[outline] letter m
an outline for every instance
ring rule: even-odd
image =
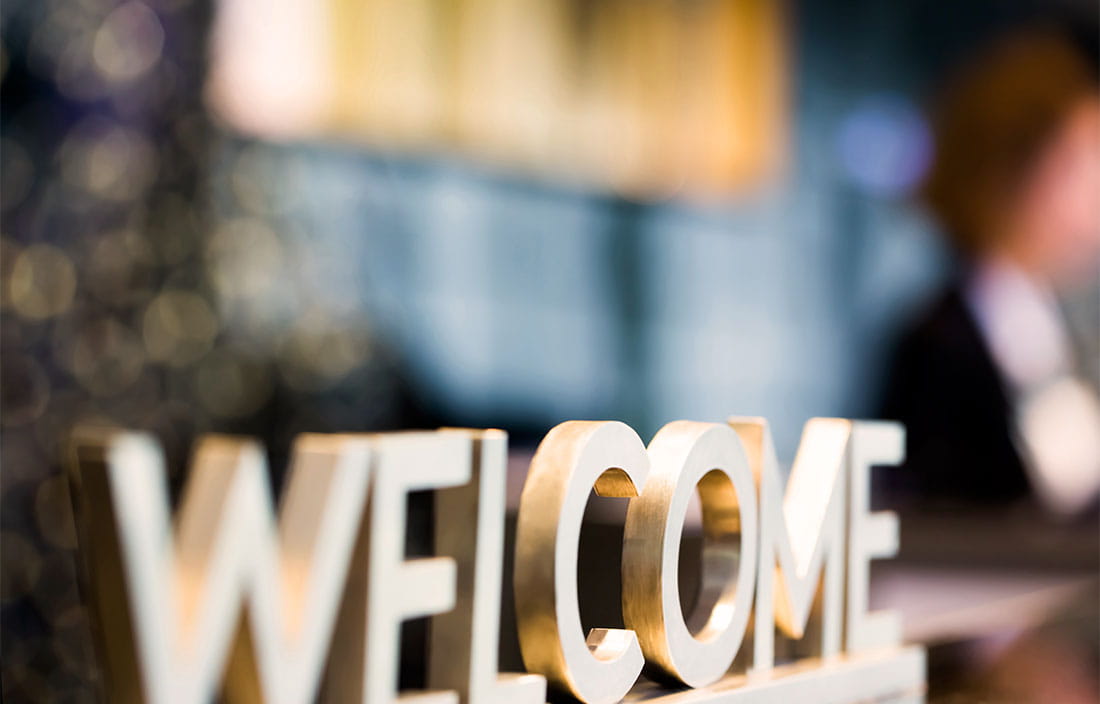
[[[815,638],[809,652],[825,657],[839,653],[842,638],[845,578],[845,494],[848,446],[852,422],[838,419],[813,418],[806,424],[784,495],[772,436],[764,419],[734,417],[728,421],[743,441],[759,490],[760,525],[754,627],[753,670],[768,670],[775,664],[775,623],[790,639]],[[820,627],[820,634],[806,632],[820,585],[820,612],[814,620],[814,628]],[[800,644],[799,654],[808,650]]]

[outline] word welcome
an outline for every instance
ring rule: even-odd
[[[173,526],[162,451],[149,435],[115,432],[82,435],[75,444],[72,483],[84,564],[110,702],[205,704],[219,694],[231,702],[307,703],[313,701],[438,704],[540,704],[555,692],[591,704],[611,704],[629,696],[644,669],[650,680],[683,688],[714,688],[715,700],[735,702],[739,692],[769,694],[786,681],[837,701],[861,670],[841,663],[861,653],[896,653],[866,672],[881,692],[907,693],[923,679],[923,653],[902,647],[898,615],[868,610],[869,561],[896,554],[899,528],[894,514],[869,512],[870,467],[902,460],[903,434],[897,425],[817,418],[808,422],[784,492],[769,427],[761,418],[735,418],[724,424],[677,421],[663,427],[646,447],[634,431],[620,422],[569,421],[548,432],[532,461],[519,505],[514,574],[516,616],[526,675],[497,673],[505,506],[506,436],[502,431],[457,429],[383,434],[299,436],[279,511],[273,506],[262,448],[252,441],[224,436],[207,436],[197,445],[189,478]],[[583,512],[591,490],[602,496],[629,497],[622,554],[622,605],[625,628],[581,629],[577,589],[577,553]],[[689,503],[697,492],[702,509],[703,569],[698,605],[684,618],[677,575],[680,539]],[[400,624],[430,615],[426,692],[398,692]],[[405,559],[406,496],[422,489],[435,491],[435,557]],[[815,689],[811,670],[784,679],[775,668],[776,630],[832,680],[829,687]],[[748,674],[728,675],[734,663]]]

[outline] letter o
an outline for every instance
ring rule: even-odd
[[[651,472],[641,496],[630,502],[626,518],[622,572],[625,625],[636,632],[647,662],[648,676],[700,688],[721,678],[730,667],[742,643],[751,610],[757,566],[757,506],[756,487],[743,445],[735,431],[726,425],[677,421],[663,427],[649,444]],[[700,601],[685,623],[680,601],[678,570],[680,540],[689,502],[698,485],[702,507],[704,536]]]

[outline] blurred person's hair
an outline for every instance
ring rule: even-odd
[[[1047,29],[1018,32],[1001,38],[962,69],[946,87],[933,111],[937,154],[922,189],[923,200],[939,220],[949,238],[963,254],[972,255],[986,250],[999,236],[999,220],[1018,187],[1024,184],[1037,157],[1076,107],[1087,98],[1100,96],[1100,86],[1093,56],[1066,33]]]

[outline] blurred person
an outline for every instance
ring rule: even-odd
[[[937,150],[922,196],[959,256],[960,267],[947,288],[900,339],[887,379],[882,416],[903,422],[907,430],[907,461],[899,482],[925,499],[990,503],[1008,503],[1032,495],[1052,514],[1072,517],[1095,506],[1100,482],[1100,400],[1082,370],[1100,361],[1076,356],[1058,297],[1096,285],[1100,268],[1100,82],[1096,73],[1097,58],[1058,32],[1034,30],[1001,39],[954,77],[933,115]]]

